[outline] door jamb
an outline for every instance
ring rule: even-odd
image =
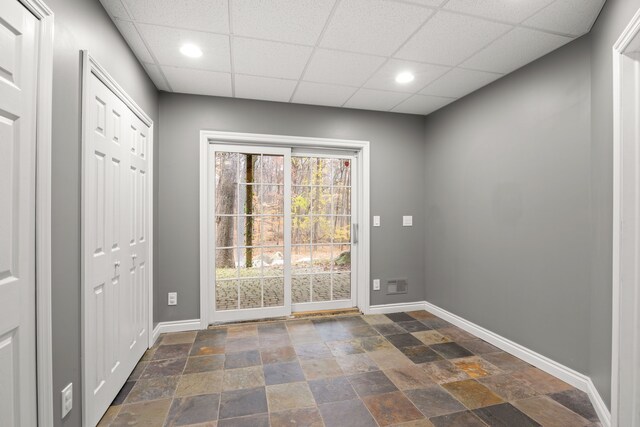
[[[633,403],[640,395],[640,385],[633,383],[633,375],[640,376],[638,372],[633,373],[633,362],[639,362],[640,328],[632,312],[640,307],[640,278],[636,273],[640,256],[640,249],[636,244],[640,236],[640,214],[636,207],[639,201],[639,186],[637,180],[640,173],[640,166],[636,160],[640,146],[640,125],[637,120],[640,110],[640,73],[637,60],[631,64],[626,56],[634,41],[640,39],[640,10],[638,10],[613,47],[613,131],[613,190],[612,303],[612,365],[611,388],[612,398],[611,405],[613,426],[622,425],[621,417],[634,413]],[[636,86],[630,90],[624,86],[625,80],[628,85],[630,81]],[[636,97],[630,101],[629,94]],[[628,119],[633,114],[634,121]]]
[[[208,167],[208,148],[210,143],[236,143],[294,147],[330,149],[348,149],[358,152],[360,177],[362,184],[362,189],[358,195],[361,208],[359,230],[360,228],[358,259],[359,274],[357,287],[358,291],[357,299],[358,307],[363,313],[368,314],[370,303],[370,187],[370,141],[319,138],[277,135],[201,130],[200,135],[200,185],[199,190],[200,208],[200,328],[205,330],[209,324],[209,288],[210,284],[209,275],[209,247],[208,200],[209,190]]]

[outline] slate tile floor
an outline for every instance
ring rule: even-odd
[[[167,334],[162,336],[156,346],[147,352],[101,421],[100,426],[278,427],[283,426],[351,427],[386,426],[418,427],[491,426],[522,427],[531,426],[594,427],[600,425],[587,396],[574,388],[425,311],[382,315],[333,317],[254,323],[213,327],[204,331]]]

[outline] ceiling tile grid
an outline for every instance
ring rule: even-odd
[[[427,115],[585,34],[590,30],[606,0],[185,0],[100,0],[104,7],[158,89],[163,91],[254,99]],[[202,50],[202,57],[190,58],[180,54],[180,48],[189,42]],[[401,85],[395,79],[398,74],[407,72],[415,76],[412,81]]]

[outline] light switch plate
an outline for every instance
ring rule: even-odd
[[[403,216],[403,226],[407,227],[411,227],[412,225],[412,216]]]
[[[374,279],[373,282],[373,290],[375,291],[379,291],[380,289],[380,279]]]
[[[376,227],[380,227],[381,223],[381,219],[380,216],[373,216],[373,226]]]
[[[177,305],[177,292],[169,292],[168,295],[168,304],[169,306],[173,306]]]
[[[70,382],[61,392],[61,400],[62,410],[61,415],[63,419],[71,410],[73,406],[73,386]]]

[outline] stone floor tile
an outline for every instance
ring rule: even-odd
[[[446,328],[452,326],[450,323],[442,319],[438,318],[430,318],[428,319],[423,319],[419,320],[420,322],[424,324],[428,327],[435,330],[435,329]]]
[[[435,344],[430,346],[431,349],[435,351],[446,359],[452,359],[473,356],[471,352],[454,342],[448,342],[450,343]]]
[[[335,358],[342,371],[347,375],[376,371],[380,369],[379,368],[375,361],[366,354],[354,354],[350,355]]]
[[[118,393],[113,401],[111,405],[120,405],[123,403],[134,386],[135,385],[135,381],[127,381]]]
[[[259,324],[255,323],[250,323],[248,324],[241,324],[228,326],[226,329],[227,331],[227,339],[232,339],[245,338],[256,337],[258,334],[258,328]]]
[[[476,415],[469,411],[464,411],[451,414],[444,415],[437,417],[432,418],[430,420],[435,427],[486,427],[486,424],[479,419]]]
[[[387,340],[381,336],[371,336],[367,337],[357,338],[355,340],[366,352],[381,351],[379,350],[391,349],[396,348]]]
[[[541,425],[535,421],[509,403],[505,403],[497,405],[489,406],[475,410],[474,413],[490,427],[503,427],[507,426],[528,427],[536,427]]]
[[[259,335],[284,335],[289,334],[285,322],[262,322],[257,324],[257,330]]]
[[[538,396],[513,402],[514,406],[534,420],[546,427],[576,427],[588,425],[589,421],[550,398],[546,396]]]
[[[512,372],[530,367],[531,367],[528,363],[508,353],[504,352],[500,352],[496,353],[482,354],[481,357],[486,360],[493,365],[505,372]]]
[[[109,427],[115,419],[117,416],[121,408],[121,406],[110,406],[102,417],[100,421],[98,422],[97,427]]]
[[[424,418],[421,419],[407,422],[403,423],[397,424],[392,425],[392,427],[434,427],[434,426],[428,419]]]
[[[381,324],[374,324],[373,327],[379,333],[384,336],[390,335],[394,335],[398,334],[407,333],[407,331],[401,327],[396,323],[385,323]]]
[[[400,348],[400,351],[409,359],[415,364],[419,364],[441,360],[444,359],[440,355],[428,347],[424,345],[417,345],[419,346],[405,347]]]
[[[444,328],[438,328],[438,331],[445,336],[449,337],[453,341],[469,341],[478,338],[462,329],[452,325]]]
[[[572,389],[567,391],[551,394],[550,393],[549,397],[586,419],[593,422],[598,422],[599,420],[598,416],[591,403],[589,397],[586,393],[576,389]]]
[[[275,334],[271,335],[270,333],[266,335],[259,335],[259,347],[262,349],[270,348],[285,347],[293,345],[292,344],[288,334]]]
[[[131,426],[142,427],[154,427],[163,426],[166,417],[171,404],[171,399],[164,399],[123,405],[114,420],[109,427],[127,427]]]
[[[473,357],[462,358],[451,360],[452,363],[459,369],[467,373],[472,378],[478,378],[500,374],[502,371],[485,360],[477,356],[471,356]]]
[[[419,321],[417,320],[413,320],[411,321],[401,322],[397,322],[396,324],[408,332],[412,333],[413,332],[417,332],[426,331],[431,329]]]
[[[229,328],[223,328],[209,329],[198,331],[195,340],[196,342],[205,340],[217,342],[219,344],[224,344],[228,333],[227,330]]]
[[[268,403],[269,411],[272,412],[308,407],[314,407],[316,403],[307,383],[305,382],[299,382],[295,383],[291,383],[267,386],[266,391]]]
[[[354,389],[360,397],[364,397],[379,394],[397,391],[398,389],[388,377],[381,371],[376,371],[374,372],[370,372],[354,375],[348,377],[349,381]]]
[[[324,427],[324,425],[320,414],[317,408],[302,408],[298,409],[289,410],[271,413],[270,418],[270,427],[290,427],[294,426],[307,427]]]
[[[386,336],[386,339],[397,348],[418,346],[419,345],[424,345],[421,341],[411,334],[410,333],[401,334],[391,335]]]
[[[470,378],[468,374],[458,368],[446,359],[441,361],[433,362],[420,365],[434,381],[440,384],[468,379]]]
[[[542,394],[555,393],[567,390],[572,388],[570,385],[551,375],[535,367],[531,367],[516,371],[511,374],[514,377],[524,382],[537,391]]]
[[[170,333],[163,336],[161,343],[162,345],[175,344],[192,344],[195,340],[197,333],[196,331],[190,331],[188,332],[182,332]]]
[[[151,361],[153,358],[153,356],[158,347],[155,346],[151,348],[147,350],[146,350],[141,359],[141,361]]]
[[[302,361],[301,366],[307,380],[312,380],[333,377],[344,375],[344,373],[335,359],[336,358],[327,358],[325,359],[315,359]]]
[[[321,342],[317,343],[309,343],[297,345],[294,345],[294,348],[300,360],[308,360],[315,359],[332,358],[333,356],[329,348],[325,343]]]
[[[259,341],[257,336],[253,336],[249,337],[246,337],[230,339],[227,339],[225,345],[225,352],[230,353],[246,351],[253,350],[259,348]]]
[[[159,377],[182,375],[187,359],[167,359],[169,360],[164,360],[149,362],[143,373],[140,375],[140,379],[147,379]]]
[[[485,386],[474,380],[464,380],[462,381],[447,383],[442,385],[445,389],[455,397],[469,409],[476,409],[482,407],[499,404],[504,402],[501,398]]]
[[[268,364],[279,363],[291,362],[297,360],[297,356],[293,347],[291,346],[286,346],[284,347],[268,348],[260,350],[261,355],[262,363],[266,365]]]
[[[450,339],[444,336],[435,330],[429,330],[425,331],[415,332],[411,334],[418,339],[424,344],[427,345],[439,344],[443,343],[450,342]]]
[[[378,425],[371,415],[369,411],[360,399],[356,399],[346,401],[330,403],[318,406],[326,427],[378,427]]]
[[[384,315],[380,314],[376,315],[370,315],[364,316],[364,320],[368,323],[372,325],[388,324],[395,323],[390,318]]]
[[[423,310],[415,310],[417,311],[413,311],[405,312],[409,315],[415,319],[419,320],[435,318],[437,317],[433,314],[427,311]]]
[[[382,427],[424,418],[422,414],[413,404],[410,400],[405,397],[403,392],[394,392],[369,396],[363,398],[364,403],[380,426]]]
[[[293,362],[274,364],[266,365],[263,367],[264,371],[264,376],[266,385],[272,385],[303,381],[304,381],[305,377],[300,365],[297,361]]]
[[[207,372],[192,374],[187,374],[180,377],[175,394],[178,397],[182,397],[194,395],[219,393],[222,389],[223,370],[217,371]]]
[[[346,377],[335,377],[333,378],[329,378],[309,381],[309,386],[317,404],[322,404],[339,401],[355,399],[359,398],[350,383]]]
[[[390,313],[385,315],[394,322],[412,321],[416,319],[415,318],[406,313],[402,312],[397,312],[399,313]]]
[[[244,368],[253,366],[257,366],[262,364],[261,359],[260,352],[254,349],[254,350],[243,351],[239,352],[231,353],[227,353],[224,362],[224,369],[231,369]]]
[[[187,363],[184,370],[184,374],[188,374],[213,371],[223,369],[225,362],[225,355],[212,355],[210,356],[196,356],[187,358]]]
[[[194,342],[190,352],[190,356],[201,356],[210,355],[225,354],[225,347],[224,343],[219,340],[200,340]]]
[[[200,395],[176,398],[173,401],[164,426],[186,426],[199,423],[203,423],[217,420],[220,398],[220,394],[210,394],[206,395]]]
[[[125,403],[130,403],[153,400],[169,398],[173,397],[179,380],[179,376],[171,376],[167,377],[159,377],[155,378],[138,380],[128,394]]]
[[[423,388],[434,384],[434,382],[428,374],[424,370],[417,366],[413,365],[407,365],[389,369],[383,371],[388,378],[401,390],[408,390],[412,389]]]
[[[438,385],[435,385],[419,389],[409,390],[404,392],[416,407],[428,418],[462,411],[466,409],[462,404]]]
[[[234,418],[265,413],[268,411],[265,387],[222,392],[221,396],[219,416],[220,419]]]
[[[228,369],[224,370],[223,387],[223,391],[245,389],[261,387],[265,386],[265,379],[263,373],[262,366],[252,366],[252,367],[233,369]]]
[[[323,342],[322,337],[314,330],[311,332],[294,332],[289,334],[291,341],[294,346],[305,344],[314,343],[319,343]]]
[[[333,356],[337,357],[346,355],[364,353],[365,351],[362,347],[359,341],[355,340],[345,340],[343,341],[334,341],[326,342],[326,344],[329,348]]]
[[[513,401],[532,397],[538,394],[535,390],[530,387],[525,383],[507,374],[502,374],[498,375],[480,378],[477,380],[490,389],[506,401]]]
[[[390,348],[392,349],[387,349],[375,351],[367,353],[369,357],[375,361],[378,366],[382,369],[397,368],[403,366],[414,366],[413,362],[406,357],[403,353],[394,347]]]
[[[490,344],[483,340],[479,339],[474,339],[466,341],[459,341],[458,344],[467,349],[476,355],[480,355],[485,354],[503,352],[500,349]]]
[[[374,336],[380,336],[379,332],[369,325],[365,323],[363,326],[359,326],[347,328],[348,332],[350,333],[352,337],[357,338],[369,337]]]
[[[224,419],[218,421],[217,427],[269,427],[269,417],[267,413],[255,415],[235,418]]]
[[[144,371],[149,362],[144,361],[140,361],[136,366],[131,374],[128,379],[128,381],[135,381],[139,379]]]

